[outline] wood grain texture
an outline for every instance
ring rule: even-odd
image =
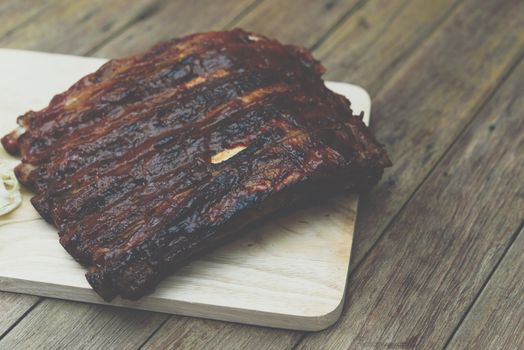
[[[62,0],[58,1],[51,1],[49,5],[43,7],[33,16],[22,25],[15,28],[0,38],[0,47],[9,47],[72,54],[85,54],[94,47],[109,39],[117,32],[123,29],[145,13],[147,14],[150,7],[154,5],[155,0],[140,0],[136,1],[116,0],[107,1],[101,0],[83,0],[71,1]],[[5,17],[9,17],[8,12]]]
[[[301,332],[288,331],[280,330],[214,321],[172,316],[162,327],[162,331],[157,333],[144,345],[143,349],[153,350],[154,349],[175,349],[179,350],[206,349],[258,349],[263,350],[290,349],[298,340],[300,336]]]
[[[330,0],[320,0],[316,1],[306,0],[280,1],[282,0],[266,0],[260,4],[257,8],[249,13],[237,22],[234,26],[242,28],[276,38],[285,43],[290,43],[307,47],[311,47],[315,45],[341,20],[346,17],[355,6],[362,2],[358,0],[346,0],[342,1]]]
[[[374,116],[371,126],[377,138],[385,144],[395,166],[387,170],[383,179],[374,189],[361,197],[358,221],[351,265],[355,266],[364,257],[393,218],[399,211],[474,115],[485,100],[498,86],[502,79],[519,56],[524,45],[524,18],[521,14],[524,10],[524,2],[511,0],[502,2],[494,0],[484,1],[467,0],[460,4],[435,33],[397,70],[377,95],[373,96]]]
[[[163,314],[144,312],[108,307],[96,306],[50,299],[46,299],[39,304],[30,313],[31,317],[26,317],[0,341],[0,349],[30,349],[34,348],[51,349],[137,349],[143,341],[140,337],[134,337],[135,329],[141,329],[144,333],[151,332],[168,317]]]
[[[524,269],[524,228],[518,235],[515,241],[482,292],[449,344],[449,349],[523,349],[524,345],[524,278],[521,273]]]
[[[410,55],[441,23],[460,1],[454,0],[433,1],[421,0],[408,1],[396,0],[371,0],[366,2],[360,7],[342,24],[334,31],[316,51],[316,55],[328,69],[326,76],[358,83],[366,88],[373,95],[379,92],[385,83],[407,59]]]
[[[39,6],[35,6],[34,1],[30,0],[20,0],[18,1],[4,1],[0,2],[0,37],[9,37],[12,33],[32,20],[38,13],[43,11],[54,2],[51,0],[44,0],[39,2]]]
[[[514,233],[524,219],[524,183],[518,180],[524,171],[524,154],[521,149],[524,144],[524,100],[518,97],[524,86],[524,62],[490,101],[445,156],[440,165],[428,178],[349,280],[347,308],[336,326],[326,331],[307,336],[298,349],[382,348],[435,349],[443,346],[463,317],[510,244]]]
[[[39,299],[38,297],[20,294],[10,293],[4,292],[0,292],[0,315],[2,315],[0,319],[0,340],[2,335],[8,331],[10,327],[32,307]]]
[[[169,1],[160,3],[150,11],[149,15],[132,26],[94,52],[95,56],[107,58],[118,57],[145,50],[157,42],[202,31],[219,30],[231,24],[234,19],[256,4],[257,0],[227,0],[223,1],[205,0],[195,1]]]

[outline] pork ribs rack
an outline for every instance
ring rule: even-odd
[[[359,189],[374,185],[390,162],[385,151],[375,140],[359,116],[353,115],[349,101],[327,89],[321,79],[324,69],[306,50],[237,29],[233,31],[202,33],[158,44],[144,53],[107,62],[97,71],[84,77],[66,91],[55,96],[47,107],[37,112],[30,111],[18,118],[19,127],[1,140],[8,153],[21,155],[21,163],[15,169],[19,181],[36,192],[31,201],[42,217],[57,227],[62,245],[76,260],[88,267],[87,279],[96,292],[108,301],[117,296],[134,300],[153,290],[160,280],[196,254],[237,232],[248,223],[288,204],[311,195],[350,187]]]

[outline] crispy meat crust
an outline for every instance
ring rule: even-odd
[[[324,69],[306,50],[237,29],[233,31],[202,33],[158,44],[145,53],[108,62],[97,71],[83,78],[66,91],[54,97],[47,108],[37,112],[30,111],[17,119],[21,128],[2,138],[3,147],[12,154],[21,153],[22,163],[15,169],[18,179],[36,192],[31,202],[42,216],[58,228],[61,243],[74,258],[88,267],[87,280],[106,301],[118,295],[134,300],[151,291],[161,279],[199,252],[215,245],[217,241],[227,238],[252,221],[302,198],[348,187],[361,189],[375,184],[380,178],[384,168],[391,165],[384,149],[375,140],[358,116],[353,115],[349,101],[327,89],[321,79]]]

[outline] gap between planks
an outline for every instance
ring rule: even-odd
[[[493,98],[503,85],[517,68],[520,63],[524,61],[524,48],[515,60],[501,76],[495,85],[478,107],[474,109],[472,116],[465,124],[458,134],[437,160],[407,199],[391,218],[378,237],[354,267],[349,269],[348,274],[348,280],[357,271],[373,250],[382,239],[387,231],[395,222],[408,204],[449,153],[454,146],[462,137],[471,126],[484,108]],[[478,292],[475,296],[451,334],[444,347],[448,346],[453,337],[481,294],[506,254],[510,249],[524,225],[523,221],[514,233],[513,233],[508,245]],[[413,52],[417,51],[422,44],[430,39],[437,33],[439,28],[451,19],[453,13],[458,12],[457,8],[459,4],[464,3],[459,0],[446,15],[416,47],[406,55],[412,57]],[[304,342],[307,332],[303,332],[292,349],[296,349]],[[385,89],[384,84],[377,92],[377,96]],[[345,304],[342,313],[344,313],[347,305]],[[403,65],[408,67],[408,61]],[[391,76],[389,81],[394,80]]]
[[[382,231],[380,235],[370,248],[348,274],[348,278],[352,276],[354,272],[358,269],[370,254],[375,246],[381,241],[384,235],[401,214],[404,209],[432,174],[438,167],[454,146],[462,137],[466,132],[470,126],[478,116],[484,107],[487,105],[507,79],[511,76],[513,72],[524,59],[524,51],[503,76],[486,98],[475,111],[470,119],[461,130],[457,136],[445,151],[439,158],[423,179],[418,185],[401,207],[394,215],[392,218]]]
[[[349,279],[358,269],[370,254],[378,243],[384,236],[387,231],[398,218],[408,204],[430,176],[431,174],[438,166],[452,147],[461,137],[467,128],[473,121],[479,113],[481,109],[480,107],[476,112],[473,113],[473,116],[442,155],[436,162],[426,175],[400,207],[393,215],[380,234],[362,257],[356,264],[349,268],[347,279]],[[440,27],[446,23],[453,13],[458,12],[457,8],[462,2],[462,0],[458,0],[450,9],[442,19],[436,23],[427,36],[413,45],[402,57],[410,57],[426,42],[433,37]],[[519,62],[516,62],[510,71],[494,89],[491,95],[485,101],[482,105],[483,107],[500,87],[504,81],[508,78],[511,72],[515,69]],[[294,350],[303,342],[308,333],[304,331],[292,348]],[[385,83],[377,91],[376,95],[378,96],[385,88]],[[342,313],[344,313],[346,307],[345,303]],[[356,224],[358,226],[358,215]],[[391,80],[394,77],[390,76]]]
[[[114,39],[138,22],[153,16],[156,12],[161,11],[163,6],[167,4],[170,0],[160,0],[153,3],[145,8],[133,18],[131,19],[119,29],[115,31],[109,36],[89,49],[84,52],[84,55],[88,56],[92,56],[98,49]]]
[[[312,52],[317,50],[332,34],[350,18],[351,18],[354,13],[364,6],[365,3],[370,0],[359,0],[344,14],[331,26],[327,29],[325,33],[321,35],[317,41],[312,45],[311,45],[310,49]]]
[[[26,316],[41,303],[44,299],[45,298],[39,298],[36,302],[27,309],[16,321],[3,332],[0,336],[0,341],[13,329],[22,321],[25,316]]]
[[[509,243],[494,266],[488,277],[484,282],[482,286],[468,307],[458,323],[445,343],[443,348],[448,349],[451,342],[461,327],[464,321],[470,314],[475,305],[479,299],[481,295],[492,278],[497,271],[502,261],[503,261],[507,254],[514,244],[517,238],[524,230],[524,221],[522,221],[519,226],[510,237]]]
[[[497,80],[492,88],[488,90],[486,96],[477,104],[479,105],[472,108],[472,117],[468,118],[461,131],[454,140],[437,161],[428,174],[428,175],[434,172],[434,171],[450,151],[471,127],[472,123],[477,119],[481,113],[486,107],[488,103],[492,102],[495,96],[500,90],[504,84],[513,74],[524,59],[524,50],[518,50],[513,59]],[[479,296],[486,285],[490,280],[502,260],[506,254],[511,248],[524,223],[520,222],[518,230],[514,231],[511,228],[511,232],[513,232],[508,240],[502,255],[497,261],[481,286],[479,292],[475,294],[460,320],[451,337],[452,338],[454,334],[471,309],[472,306],[476,303]],[[376,245],[378,241],[383,238],[384,232],[382,234],[365,256],[362,261],[364,261]],[[425,183],[429,176],[425,176],[421,184]],[[354,271],[358,269],[361,264],[358,264]],[[415,193],[422,187],[419,185]],[[413,195],[409,198],[408,202],[412,200]],[[395,219],[390,222],[389,227]],[[449,338],[446,343],[447,345],[449,342]]]

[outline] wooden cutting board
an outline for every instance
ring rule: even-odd
[[[343,302],[357,207],[357,196],[349,194],[336,197],[306,208],[298,209],[267,221],[264,225],[248,232],[238,239],[189,264],[161,283],[154,293],[134,302],[116,299],[109,304],[117,306],[282,328],[305,330],[321,330],[334,323],[340,315]],[[84,277],[85,268],[74,261],[59,244],[55,228],[42,220],[29,202],[31,194],[24,190],[22,206],[8,215],[0,217],[0,290],[93,303],[106,304],[90,287]],[[53,95],[66,89],[82,76],[95,70],[107,60],[16,50],[0,49],[0,134],[4,135],[16,126],[16,117],[30,109],[37,110],[46,106]],[[370,98],[364,89],[350,84],[330,82],[328,86],[335,91],[345,95],[351,100],[354,112],[364,111],[367,124],[370,112]],[[15,164],[19,161],[7,154],[1,149],[0,160]]]

